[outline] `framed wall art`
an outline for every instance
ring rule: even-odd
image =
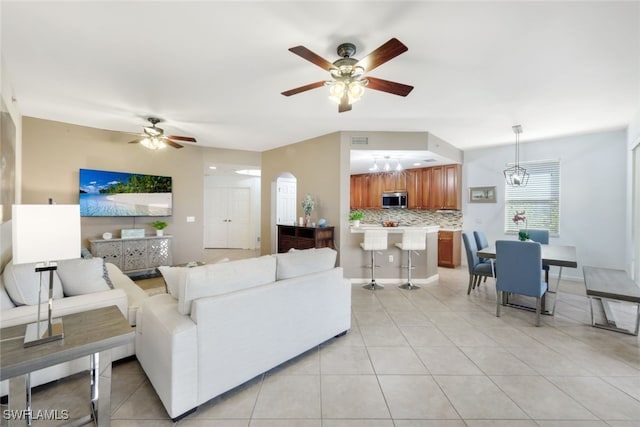
[[[469,187],[469,203],[496,203],[496,189],[495,185],[490,187]]]

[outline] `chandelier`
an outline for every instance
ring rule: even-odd
[[[515,144],[515,162],[513,166],[507,168],[503,171],[507,185],[516,187],[521,186],[526,186],[528,182],[530,174],[524,168],[520,167],[519,160],[519,136],[522,132],[522,125],[513,125],[512,128],[514,132],[516,137]]]

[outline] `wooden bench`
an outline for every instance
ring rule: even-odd
[[[624,333],[637,336],[640,328],[640,286],[630,279],[624,271],[612,269],[583,266],[586,294],[589,298],[592,326]],[[635,331],[621,328],[617,325],[609,305],[613,301],[624,301],[636,304],[637,308],[636,316]],[[605,318],[606,324],[595,323],[593,310],[593,300],[599,300],[602,305]]]

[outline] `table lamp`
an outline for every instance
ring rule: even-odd
[[[53,276],[57,266],[56,261],[68,259],[79,258],[81,253],[80,212],[79,205],[65,205],[50,204],[46,205],[12,205],[12,247],[14,264],[36,263],[35,271],[40,273],[40,289],[38,297],[38,315],[36,323],[28,324],[25,333],[25,348],[64,338],[62,319],[52,319],[53,297]],[[41,319],[40,313],[43,276],[43,272],[49,272],[48,317],[46,321]]]

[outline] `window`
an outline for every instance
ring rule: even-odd
[[[529,183],[524,187],[505,186],[505,233],[517,233],[521,228],[525,228],[525,224],[521,222],[517,224],[513,222],[514,213],[525,211],[526,220],[526,228],[535,229],[548,229],[551,235],[557,236],[559,232],[560,200],[560,161],[556,160],[549,161],[521,162],[520,165],[525,168],[530,175]]]

